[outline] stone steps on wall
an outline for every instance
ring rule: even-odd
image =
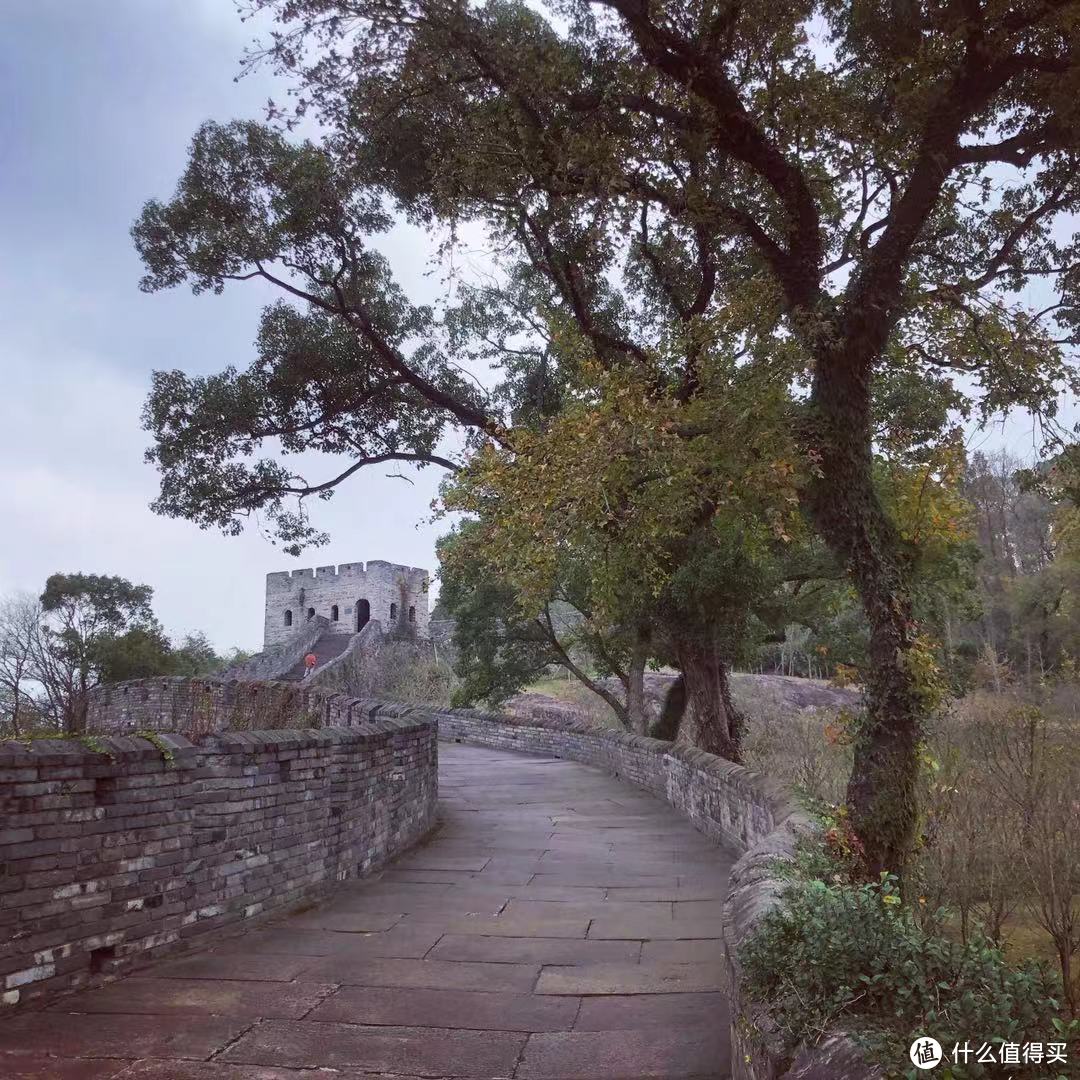
[[[315,643],[310,650],[316,657],[318,662],[315,667],[313,673],[338,656],[347,649],[352,640],[354,635],[324,633]],[[303,681],[305,670],[304,659],[302,658],[280,677],[284,681]]]

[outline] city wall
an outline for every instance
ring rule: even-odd
[[[751,770],[703,751],[566,718],[521,718],[467,710],[431,711],[391,703],[369,702],[366,707],[369,716],[405,719],[426,714],[437,720],[440,739],[528,753],[539,753],[596,766],[646,790],[669,803],[700,831],[739,856],[733,868],[723,915],[727,991],[731,1004],[731,1077],[735,1080],[875,1080],[881,1073],[867,1065],[851,1040],[840,1034],[825,1037],[817,1046],[801,1048],[791,1061],[766,1008],[743,998],[738,950],[778,901],[783,882],[777,873],[777,862],[793,859],[799,838],[813,828],[809,818],[797,807],[786,788]]]
[[[371,719],[352,710],[345,700],[331,710],[338,727],[321,730],[241,731],[191,737],[168,733],[141,738],[103,736],[0,744],[0,1002],[8,1007],[102,981],[164,955],[198,945],[256,919],[320,899],[335,882],[367,874],[419,840],[433,826],[437,795],[437,753],[434,721],[425,717]]]
[[[319,895],[334,881],[377,867],[424,833],[433,819],[436,796],[436,738],[564,758],[600,767],[668,802],[699,830],[738,855],[724,907],[725,971],[730,1001],[733,1080],[865,1080],[876,1075],[844,1035],[832,1035],[790,1059],[765,1008],[742,997],[739,949],[778,901],[782,883],[776,864],[793,858],[799,838],[813,826],[783,787],[752,771],[707,753],[561,716],[517,718],[469,710],[435,710],[349,697],[291,683],[245,683],[221,680],[150,679],[107,688],[90,717],[102,734],[87,737],[97,743],[0,744],[0,810],[8,814],[0,839],[0,940],[10,939],[0,958],[0,982],[5,1002],[79,986],[260,914]],[[324,730],[202,732],[243,725],[255,717],[266,726],[310,725]],[[164,731],[151,742],[114,735],[143,729]]]

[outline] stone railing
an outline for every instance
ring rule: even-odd
[[[164,733],[147,739],[103,736],[0,744],[0,1001],[9,1006],[91,984],[245,924],[251,919],[317,900],[335,882],[370,872],[422,838],[433,825],[437,794],[435,723],[423,716],[371,720],[337,695],[322,710],[351,728],[228,732],[194,738]]]
[[[863,1061],[851,1041],[842,1036],[828,1038],[815,1047],[802,1048],[791,1061],[765,1009],[743,998],[739,949],[777,902],[782,883],[776,874],[777,860],[791,860],[799,837],[813,829],[810,819],[797,807],[786,788],[752,770],[695,749],[559,716],[522,718],[467,710],[431,711],[383,702],[366,702],[367,715],[404,719],[424,715],[437,719],[440,739],[531,753],[540,753],[596,766],[645,789],[671,804],[702,833],[740,856],[733,866],[723,917],[726,974],[731,1005],[731,1076],[736,1080],[825,1080],[863,1080],[880,1075]]]
[[[310,618],[286,641],[279,645],[268,648],[221,673],[219,677],[225,679],[262,680],[278,678],[287,672],[307,654],[315,643],[330,626],[330,621],[321,615]]]

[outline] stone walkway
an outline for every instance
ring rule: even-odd
[[[0,1077],[10,1080],[351,1080],[362,1077],[569,1080],[717,1079],[728,1076],[728,1017],[721,991],[720,910],[730,860],[666,805],[585,765],[441,743],[442,828],[431,842],[400,859],[375,880],[344,884],[325,905],[254,930],[193,957],[159,965],[110,985],[65,998],[46,1011],[16,1014],[0,1020]]]

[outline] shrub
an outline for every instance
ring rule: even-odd
[[[847,710],[820,708],[798,710],[763,689],[752,697],[736,702],[745,710],[748,720],[743,749],[745,764],[789,785],[804,799],[833,803],[842,800],[851,767],[851,739],[846,735],[853,721]]]
[[[337,672],[337,681],[343,691],[357,697],[374,697],[403,703],[436,706],[449,706],[457,680],[447,664],[437,661],[430,643],[388,639],[371,648],[358,653]]]
[[[815,1043],[827,1029],[840,1026],[851,1032],[891,1077],[921,1076],[908,1066],[908,1048],[917,1034],[932,1035],[949,1051],[955,1043],[1062,1041],[1077,1034],[1077,1023],[1068,1024],[1059,1006],[1060,984],[1045,966],[1030,962],[1015,969],[1006,964],[1002,953],[983,938],[960,943],[922,930],[900,899],[894,878],[885,875],[879,884],[852,885],[798,877],[786,886],[779,905],[767,915],[740,953],[746,993],[753,999],[767,1004],[791,1050],[801,1042]],[[947,1067],[934,1073],[945,1078],[1007,1076],[1016,1070],[972,1063],[965,1068]],[[1063,1075],[1059,1067],[1024,1065],[1023,1077],[1043,1080]]]

